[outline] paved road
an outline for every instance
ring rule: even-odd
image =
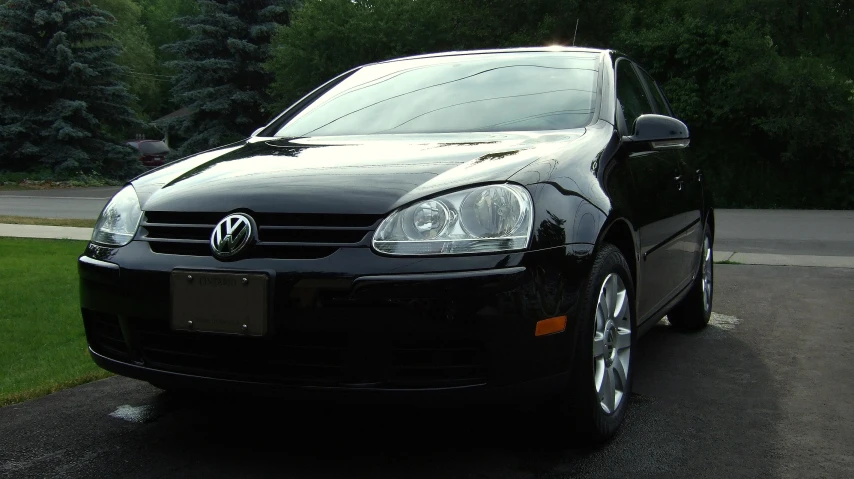
[[[718,267],[715,324],[698,334],[680,334],[661,323],[638,344],[634,394],[624,427],[614,441],[599,451],[566,447],[564,438],[539,427],[550,419],[547,410],[516,411],[504,408],[418,409],[407,407],[366,408],[332,404],[309,405],[267,400],[208,400],[201,404],[165,394],[144,383],[122,378],[108,379],[0,410],[0,474],[12,477],[163,477],[414,478],[713,477],[764,477],[819,478],[854,477],[854,329],[846,324],[854,305],[854,270],[722,265]]]
[[[6,215],[48,218],[96,219],[106,203],[120,188],[114,187],[102,187],[98,188],[79,188],[36,190],[0,191],[0,216]]]
[[[746,253],[792,254],[829,256],[854,256],[854,211],[756,210],[717,210],[716,215],[716,250],[721,251],[734,251]]]

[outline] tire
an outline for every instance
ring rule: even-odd
[[[698,272],[690,291],[667,315],[670,324],[679,329],[687,331],[696,331],[704,328],[709,322],[712,310],[713,292],[713,272],[714,266],[713,257],[712,238],[710,228],[705,226],[701,258]]]
[[[563,413],[577,433],[576,439],[583,444],[600,444],[613,437],[623,420],[631,392],[632,365],[635,337],[635,292],[629,268],[625,259],[619,250],[611,244],[603,244],[596,254],[578,311],[578,333],[569,387],[564,394]]]

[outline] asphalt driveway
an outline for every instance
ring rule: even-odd
[[[170,396],[146,384],[123,378],[108,379],[0,410],[0,475],[11,477],[298,477],[321,478],[358,477],[528,478],[533,477],[854,477],[854,333],[849,324],[854,300],[854,271],[840,269],[718,265],[714,324],[699,334],[681,334],[662,323],[640,341],[635,369],[635,390],[625,425],[616,439],[601,450],[579,449],[566,444],[566,432],[549,429],[550,411],[542,406],[519,410],[504,408],[429,409],[408,407],[358,407],[339,404],[306,404],[275,400],[241,399],[192,399]]]

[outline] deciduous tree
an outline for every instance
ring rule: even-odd
[[[107,32],[116,38],[123,49],[115,61],[126,68],[125,80],[129,87],[129,92],[135,96],[134,107],[140,117],[149,118],[149,113],[155,110],[160,99],[160,83],[168,83],[168,77],[158,74],[159,67],[153,46],[151,45],[146,27],[141,23],[142,9],[138,4],[131,0],[93,0],[94,4],[111,14],[117,20],[109,25]]]

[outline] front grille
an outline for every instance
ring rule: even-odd
[[[222,378],[304,386],[370,387],[416,389],[467,386],[485,384],[488,376],[488,356],[482,342],[477,338],[462,332],[450,333],[355,331],[315,331],[279,327],[263,338],[248,338],[230,335],[173,331],[166,320],[126,318],[126,327],[133,349],[129,348],[117,316],[84,309],[83,316],[89,344],[96,353],[124,362],[142,362],[148,367],[174,372]]]
[[[97,353],[118,359],[126,360],[130,358],[130,354],[117,317],[116,315],[98,312],[84,309],[83,312],[84,326],[86,330],[88,340],[90,345]]]
[[[245,338],[232,336],[171,331],[166,323],[136,320],[134,324],[134,339],[144,363],[159,369],[229,378],[298,385],[333,386],[350,386],[357,385],[390,388],[428,388],[472,385],[486,383],[485,354],[479,341],[469,338],[422,338],[417,340],[391,336],[366,338],[362,335],[352,335],[345,332],[323,332],[283,329],[267,338]]]
[[[258,227],[258,242],[249,252],[250,258],[315,259],[329,256],[340,248],[368,246],[372,232],[383,217],[379,215],[299,214],[260,213],[252,215]],[[141,239],[148,242],[153,252],[161,254],[201,256],[211,256],[209,241],[215,225],[228,213],[176,212],[148,211],[141,226]]]

